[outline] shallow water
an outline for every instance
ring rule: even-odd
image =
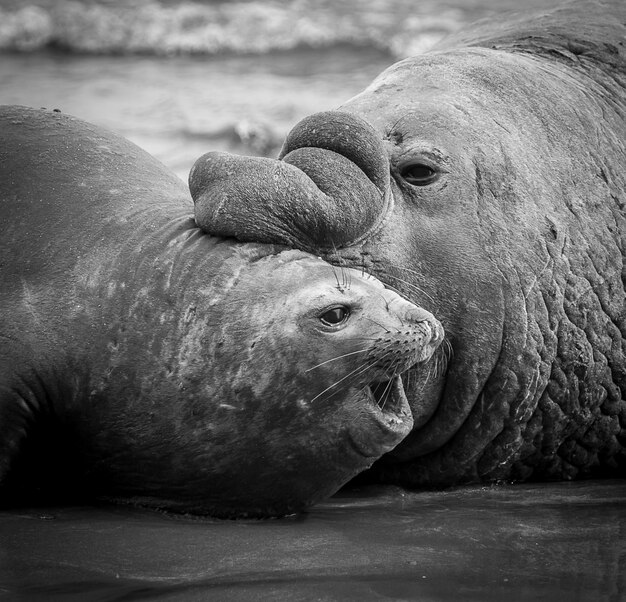
[[[392,487],[370,487],[347,491],[312,509],[308,515],[280,520],[258,521],[198,520],[118,507],[43,509],[0,512],[0,598],[36,600],[281,600],[457,600],[480,601],[521,600],[620,601],[626,594],[626,481],[592,482],[464,488],[440,492],[411,493]]]
[[[378,50],[342,47],[316,50],[306,49],[269,55],[194,57],[116,56],[69,55],[57,52],[0,55],[0,104],[18,104],[59,109],[122,134],[158,158],[185,179],[194,160],[209,150],[227,150],[252,154],[275,155],[290,127],[307,114],[334,108],[362,89],[394,59]]]

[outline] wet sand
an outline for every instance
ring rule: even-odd
[[[439,492],[407,492],[394,487],[368,487],[344,491],[300,517],[262,521],[222,521],[176,517],[126,507],[71,507],[0,512],[0,599],[47,600],[165,600],[170,601],[221,600],[446,600],[483,601],[517,600],[620,601],[626,594],[626,480],[462,488]]]

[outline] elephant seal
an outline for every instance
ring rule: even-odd
[[[430,357],[443,338],[442,326],[430,315],[358,269],[339,269],[301,251],[221,240],[201,232],[190,216],[191,203],[184,184],[148,155],[125,140],[69,116],[21,107],[3,107],[0,111],[0,200],[2,213],[0,315],[0,497],[2,504],[98,497],[164,509],[221,516],[273,516],[296,512],[333,492],[396,445],[411,429],[412,419],[399,374]]]
[[[478,23],[422,55],[403,60],[387,69],[369,87],[335,111],[312,115],[296,125],[286,140],[278,161],[211,153],[200,158],[190,173],[190,187],[196,206],[196,222],[207,232],[250,241],[285,244],[314,253],[337,265],[362,266],[441,320],[453,349],[446,371],[427,380],[404,377],[415,425],[411,434],[373,468],[370,477],[409,486],[436,486],[470,482],[624,475],[626,432],[626,327],[624,254],[626,247],[626,3],[573,1],[549,10],[511,14]]]

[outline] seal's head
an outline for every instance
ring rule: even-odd
[[[318,259],[300,259],[280,264],[255,282],[250,278],[245,285],[246,297],[245,330],[235,321],[224,320],[223,328],[227,333],[224,353],[245,353],[244,364],[232,367],[225,381],[248,391],[251,398],[275,399],[277,390],[304,414],[331,411],[341,415],[338,402],[347,396],[350,400],[347,405],[355,415],[343,427],[357,450],[366,457],[379,456],[381,449],[394,447],[398,436],[403,436],[409,415],[400,375],[414,365],[428,360],[443,339],[443,328],[432,315],[387,289],[374,277],[358,270],[335,268]]]
[[[191,312],[181,322],[184,335],[177,343],[175,364],[169,357],[155,358],[159,364],[172,366],[165,379],[153,385],[153,404],[159,408],[147,420],[145,404],[125,403],[124,423],[97,426],[99,432],[115,433],[116,442],[102,442],[89,469],[89,476],[115,497],[171,510],[225,516],[273,516],[296,512],[332,493],[395,446],[410,432],[413,423],[401,376],[410,368],[427,362],[443,339],[443,328],[433,316],[384,287],[378,280],[356,269],[340,269],[298,250],[261,257],[256,245],[238,245],[231,266],[226,262],[219,282],[213,281],[205,291],[199,290]],[[146,345],[171,355],[171,344],[156,339]],[[127,394],[110,389],[118,384],[108,382],[107,399]],[[155,374],[146,367],[141,372]]]

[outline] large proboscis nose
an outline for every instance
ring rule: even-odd
[[[198,159],[190,172],[189,183],[195,206],[195,218],[199,227],[212,235],[233,237],[239,240],[284,244],[310,249],[341,247],[351,244],[362,238],[375,227],[385,212],[389,179],[389,167],[381,136],[364,120],[350,113],[338,112],[325,112],[309,116],[296,125],[287,137],[278,160],[263,158],[239,156],[221,152],[210,152]]]

